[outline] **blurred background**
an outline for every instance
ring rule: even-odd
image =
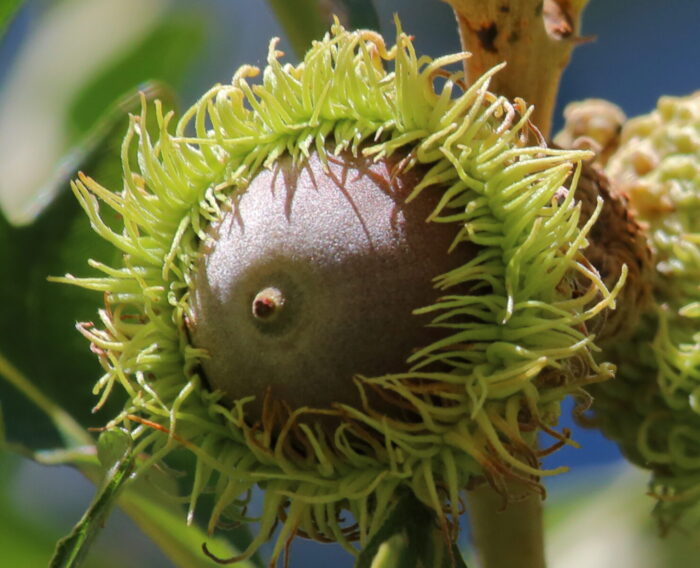
[[[87,426],[102,426],[120,405],[116,399],[95,415],[90,412],[95,402],[90,389],[101,372],[84,339],[74,330],[74,322],[93,319],[98,301],[93,294],[45,282],[48,275],[87,274],[86,258],[110,259],[110,250],[94,238],[66,183],[80,168],[112,188],[119,183],[119,147],[128,111],[136,111],[138,88],[172,108],[185,109],[213,84],[227,82],[241,63],[264,66],[270,37],[279,36],[288,61],[298,60],[299,36],[288,8],[306,10],[313,2],[246,0],[28,0],[0,0],[0,34],[5,16],[18,6],[0,41],[0,353],[54,401]],[[586,566],[628,568],[686,567],[699,550],[675,537],[659,545],[648,514],[654,503],[644,496],[646,475],[625,466],[616,447],[594,431],[581,430],[572,423],[568,406],[561,419],[582,449],[564,448],[546,461],[546,466],[570,465],[572,472],[551,480],[548,511],[552,568]],[[603,97],[620,105],[629,116],[651,111],[660,95],[686,95],[700,88],[699,2],[695,0],[590,0],[583,22],[583,35],[597,38],[577,49],[563,79],[556,116],[560,117],[565,103],[589,97]],[[90,501],[95,487],[72,468],[41,466],[12,452],[0,453],[0,565],[23,567],[46,566],[56,540],[70,530]],[[414,35],[417,52],[436,56],[461,50],[452,13],[447,4],[437,0],[348,0],[339,3],[353,27],[378,28],[390,42],[394,37],[393,13],[399,13],[404,30]],[[108,521],[87,566],[172,567],[173,563],[118,510]],[[26,450],[59,447],[62,441],[45,415],[5,381],[0,380],[1,438]],[[338,547],[298,541],[292,546],[291,566],[344,568],[352,566],[352,559]],[[326,28],[318,14],[305,25]],[[562,124],[556,117],[554,133]]]

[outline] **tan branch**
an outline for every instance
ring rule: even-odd
[[[519,499],[504,504],[503,496],[488,485],[483,485],[467,492],[469,517],[475,546],[478,554],[480,568],[545,568],[544,545],[541,496],[530,491],[523,492],[516,481],[511,481],[507,493],[512,496],[522,494]]]
[[[473,54],[464,64],[467,77],[478,77],[486,70],[503,61],[507,62],[507,67],[495,76],[490,87],[495,93],[504,95],[511,99],[518,97],[535,106],[533,121],[547,138],[550,134],[552,117],[560,79],[574,47],[583,40],[579,35],[581,15],[588,0],[445,0],[453,7],[457,19],[463,49]]]

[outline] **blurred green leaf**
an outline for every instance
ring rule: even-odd
[[[25,0],[3,0],[0,4],[0,38],[3,36],[7,28],[14,17]]]
[[[372,0],[299,0],[292,2],[285,0],[267,0],[283,29],[297,57],[301,59],[311,45],[312,41],[321,39],[331,25],[333,16],[337,16],[343,25],[351,29],[367,28],[379,31],[379,19]]]
[[[175,87],[181,84],[187,70],[202,47],[205,36],[205,22],[196,12],[186,13],[175,13],[167,17],[152,30],[145,39],[114,60],[88,81],[77,94],[67,110],[67,124],[73,141],[79,140],[105,116],[105,112],[118,100],[128,94],[138,90],[145,83],[158,83]]]
[[[150,483],[150,488],[146,491],[147,484],[130,492],[126,492],[120,500],[120,505],[140,527],[179,568],[210,568],[220,565],[203,554],[202,546],[205,542],[220,555],[224,557],[232,557],[241,553],[222,536],[211,537],[197,525],[186,525],[184,511],[174,502],[168,505],[162,500],[157,500],[158,490]],[[236,563],[238,568],[261,568],[262,564],[253,560]],[[249,542],[250,538],[246,532],[245,539]]]
[[[128,464],[124,462],[125,456],[129,455],[130,439],[127,433],[119,430],[104,432],[100,440],[102,459],[113,460],[113,473],[107,476],[107,482],[103,481],[105,469],[100,463],[96,446],[88,446],[66,450],[62,449],[37,451],[11,444],[6,448],[44,465],[72,465],[96,485],[103,485],[84,517],[62,546],[56,562],[61,561],[57,566],[75,566],[76,553],[86,553],[86,539],[102,526],[97,521],[111,508],[113,498],[118,494],[118,505],[178,568],[212,568],[218,564],[203,554],[202,544],[206,542],[224,556],[234,556],[240,553],[236,546],[222,536],[211,537],[197,525],[187,525],[185,512],[178,497],[178,484],[170,472],[156,466],[140,472],[136,478],[127,482],[121,474],[128,472]],[[228,536],[239,546],[244,547],[252,540],[247,527],[241,527]],[[242,568],[259,568],[263,565],[255,559],[237,564]],[[42,565],[48,555],[43,547],[41,561],[31,565]],[[92,566],[93,557],[88,552],[85,565]],[[23,560],[19,565],[24,565],[25,556],[18,552],[17,558]],[[0,510],[0,529],[3,517]],[[0,491],[0,508],[2,504],[2,495]],[[118,489],[123,482],[123,490]],[[122,473],[115,471],[121,468]]]
[[[560,481],[548,494],[545,510],[545,533],[547,537],[547,552],[553,566],[611,568],[688,568],[696,566],[700,541],[700,506],[690,510],[679,522],[679,526],[666,535],[661,536],[658,524],[651,514],[656,501],[648,492],[649,473],[621,461],[607,466],[587,466],[571,472],[565,482]]]
[[[87,257],[108,258],[111,252],[107,246],[95,239],[89,225],[72,195],[66,193],[58,198],[31,227],[13,228],[0,214],[0,264],[9,268],[0,281],[0,295],[3,299],[3,308],[0,312],[0,350],[20,375],[27,377],[44,392],[49,400],[65,408],[85,424],[98,425],[94,418],[90,419],[90,409],[95,403],[90,387],[102,373],[95,357],[88,351],[86,343],[74,329],[75,320],[93,319],[96,305],[94,296],[80,289],[48,283],[45,278],[50,274],[61,274],[67,271],[83,271]],[[7,438],[37,447],[58,445],[61,441],[54,432],[49,417],[19,391],[15,382],[11,385],[0,379],[0,399],[5,410]]]
[[[0,215],[0,265],[9,267],[5,277],[0,280],[0,295],[4,303],[0,316],[0,351],[20,374],[32,381],[52,402],[63,408],[84,426],[100,426],[121,407],[118,393],[108,402],[102,414],[93,417],[91,410],[96,401],[91,389],[102,371],[86,340],[75,330],[75,321],[93,321],[101,302],[98,294],[75,287],[48,282],[47,276],[69,273],[88,275],[92,273],[86,264],[89,257],[111,264],[118,255],[112,246],[98,237],[92,230],[88,219],[71,192],[63,190],[30,226],[13,227]],[[139,95],[134,93],[117,102],[95,128],[94,136],[98,141],[81,166],[108,187],[117,188],[121,185],[120,150],[128,120],[127,113],[140,110]],[[58,446],[62,441],[55,435],[45,412],[41,412],[13,387],[0,379],[0,399],[5,409],[8,438],[35,447]],[[160,85],[144,85],[146,98],[163,98],[165,111],[173,106],[172,95]],[[116,226],[118,221],[108,208],[102,208],[107,220]]]
[[[0,535],[2,535],[2,547],[0,553],[0,558],[3,566],[14,567],[40,567],[45,566],[52,553],[59,535],[53,523],[29,518],[21,506],[22,496],[15,493],[16,488],[11,478],[19,473],[19,465],[21,460],[7,453],[3,454],[0,450]],[[84,568],[117,568],[121,566],[115,559],[101,557],[88,559]]]
[[[142,85],[155,83],[176,86],[181,84],[191,64],[203,45],[206,23],[198,10],[168,11],[165,16],[152,16],[154,24],[145,25],[144,37],[124,51],[124,46],[115,45],[111,57],[109,52],[100,60],[101,66],[81,74],[77,71],[72,74],[71,83],[60,84],[60,79],[53,80],[60,95],[52,98],[52,105],[40,106],[34,113],[16,101],[22,100],[21,83],[13,83],[12,97],[8,96],[13,105],[2,107],[10,115],[17,106],[21,114],[15,122],[4,120],[3,144],[13,136],[13,142],[19,150],[11,155],[16,162],[1,164],[5,168],[21,168],[7,180],[0,180],[0,185],[12,183],[12,187],[0,187],[7,218],[13,223],[24,224],[31,222],[51,200],[65,188],[67,182],[101,142],[105,130],[104,126],[118,101],[126,95],[139,89]],[[52,58],[35,56],[16,68],[33,78]],[[33,156],[25,150],[34,146],[30,133],[49,132],[40,146],[42,161],[27,169]],[[34,90],[24,94],[37,105],[41,105]],[[50,10],[46,19],[51,20],[50,16],[60,10]]]
[[[82,565],[82,561],[86,555],[93,541],[102,528],[119,495],[127,482],[134,468],[135,457],[132,450],[132,445],[130,444],[123,448],[123,453],[108,471],[103,484],[85,513],[69,535],[65,537],[58,542],[54,556],[50,563],[49,568],[77,568]]]
[[[332,0],[331,5],[334,12],[341,16],[341,20],[345,26],[351,29],[372,29],[376,31],[380,31],[380,21],[372,0]]]
[[[282,27],[296,55],[301,59],[313,40],[321,39],[327,30],[328,22],[321,10],[319,0],[298,0],[294,2],[287,0],[267,0],[276,16],[279,23]]]
[[[139,85],[149,99],[162,98],[165,111],[174,106],[173,93],[161,83],[146,80],[156,77],[174,83],[180,82],[204,38],[203,21],[191,12],[167,17],[139,45],[120,57],[86,84],[66,111],[65,120],[75,144],[56,167],[52,182],[60,188],[48,205],[35,207],[43,212],[30,226],[14,227],[0,214],[0,264],[7,268],[0,282],[0,295],[4,304],[0,314],[0,351],[20,374],[35,383],[48,398],[64,408],[84,425],[97,426],[105,423],[105,418],[92,416],[90,411],[96,401],[91,391],[95,381],[102,373],[95,356],[89,352],[87,343],[74,328],[75,322],[94,320],[100,301],[97,294],[73,287],[46,282],[48,275],[62,275],[68,272],[83,275],[90,272],[86,264],[88,257],[111,263],[116,255],[112,248],[94,234],[84,213],[68,188],[68,181],[80,167],[108,187],[119,188],[121,184],[120,150],[129,112],[139,112],[141,102],[135,90]],[[0,399],[5,407],[8,438],[36,447],[57,445],[59,441],[47,417],[4,381],[0,381]],[[121,404],[117,396],[109,401],[104,415],[111,416]]]
[[[131,43],[139,41],[162,21],[167,0],[154,0],[143,6],[136,0],[123,0],[117,3],[88,0],[73,0],[60,2],[34,2],[36,17],[32,17],[25,37],[10,66],[0,98],[0,143],[5,149],[0,155],[0,208],[12,224],[30,224],[64,187],[66,182],[92,149],[89,144],[84,144],[82,136],[70,131],[69,109],[83,87],[125,51]],[[103,108],[100,116],[109,111],[113,103],[124,91],[115,91],[114,96]],[[90,124],[82,134],[87,136],[93,132]],[[88,141],[95,142],[95,136],[89,136]],[[96,43],[94,51],[89,47]]]
[[[71,447],[92,443],[90,435],[67,413],[63,409],[48,398],[25,377],[0,353],[0,376],[6,380],[31,401],[50,419],[62,437],[65,444]],[[6,439],[4,415],[0,413],[1,430],[0,441],[3,445],[7,443]]]

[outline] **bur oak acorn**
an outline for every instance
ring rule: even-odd
[[[614,303],[628,270],[614,265],[603,280],[586,253],[597,218],[608,219],[604,191],[592,196],[585,215],[576,187],[588,152],[548,147],[529,120],[533,110],[521,100],[510,101],[487,88],[498,66],[465,84],[463,76],[444,67],[465,59],[463,53],[433,59],[417,56],[410,38],[398,28],[396,45],[388,47],[377,33],[366,30],[347,32],[337,22],[323,40],[314,43],[299,65],[284,64],[273,40],[264,71],[243,65],[228,85],[215,85],[175,123],[157,103],[132,119],[124,142],[123,189],[112,192],[84,175],[72,187],[98,233],[121,251],[123,260],[114,267],[94,262],[100,277],[64,280],[100,292],[105,302],[98,325],[80,325],[105,369],[95,388],[104,399],[117,387],[128,393],[125,408],[109,425],[130,431],[136,451],[161,459],[181,445],[197,458],[188,515],[205,491],[215,496],[208,529],[249,520],[246,507],[256,486],[264,490],[257,535],[233,562],[253,555],[274,533],[273,564],[296,534],[338,543],[354,554],[353,539],[365,546],[380,529],[400,493],[407,490],[433,511],[444,536],[455,540],[465,488],[487,481],[507,494],[508,479],[523,480],[528,491],[541,491],[540,477],[562,471],[541,468],[538,432],[551,435],[557,448],[567,439],[555,430],[562,399],[613,375],[613,365],[595,358],[597,324]],[[102,220],[99,201],[115,210],[124,225],[117,229]],[[288,412],[268,412],[265,396],[286,405]],[[378,408],[371,394],[388,406]]]

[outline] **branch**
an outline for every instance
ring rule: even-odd
[[[468,492],[468,509],[474,542],[481,568],[545,568],[541,495],[530,492],[519,501],[510,500],[504,505],[504,497],[486,484]],[[518,489],[516,482],[511,481],[507,491],[510,496],[524,492]]]
[[[575,46],[584,41],[579,35],[581,15],[588,0],[445,0],[453,7],[459,27],[462,48],[473,56],[465,61],[466,78],[480,76],[487,70],[501,62],[507,62],[507,67],[493,78],[489,89],[512,100],[518,97],[535,106],[533,121],[546,138],[550,136],[551,124],[560,78]]]

